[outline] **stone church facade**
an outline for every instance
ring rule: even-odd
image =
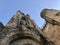
[[[34,21],[34,20],[31,19],[29,15],[30,14],[25,14],[20,11],[17,11],[16,13],[10,20],[6,25],[5,27],[0,21],[0,45],[59,45],[60,43],[60,36],[59,38],[60,34],[60,17],[59,19],[60,15],[59,13],[60,11],[51,9],[44,9],[43,11],[42,9],[41,16],[41,17],[45,19],[46,21],[45,27],[41,30],[36,24]]]

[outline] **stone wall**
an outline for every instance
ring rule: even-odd
[[[60,10],[47,9],[44,9],[41,13],[41,17],[45,19],[46,21],[45,28],[44,26],[43,31],[51,41],[55,43],[55,45],[60,45]]]

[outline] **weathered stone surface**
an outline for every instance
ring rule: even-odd
[[[17,12],[6,25],[2,32],[0,34],[0,45],[53,45],[55,44],[46,37],[46,36],[36,24],[30,17],[27,13],[26,15],[20,11],[17,11]]]
[[[44,26],[43,31],[51,41],[55,43],[55,45],[60,45],[60,10],[47,9],[45,9],[41,12],[41,16],[46,20],[45,28]]]
[[[2,33],[4,26],[0,21],[0,33],[1,31]]]

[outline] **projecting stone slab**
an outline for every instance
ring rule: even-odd
[[[60,10],[56,10],[50,9],[44,9],[43,11],[42,9],[41,16],[42,17],[45,19],[47,19],[45,20],[53,24],[60,25]]]

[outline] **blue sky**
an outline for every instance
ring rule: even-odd
[[[60,0],[0,0],[0,20],[5,26],[10,19],[15,13],[17,10],[20,10],[26,14],[29,14],[31,17],[36,23],[40,28],[42,28],[45,22],[40,16],[41,9],[42,10],[45,8],[52,9],[56,9],[60,10]]]

